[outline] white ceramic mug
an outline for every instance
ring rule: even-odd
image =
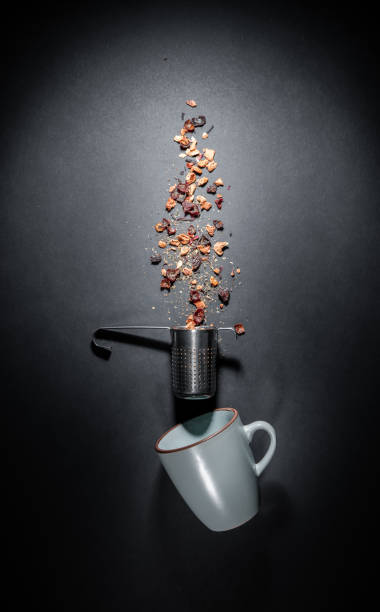
[[[216,531],[223,531],[235,528],[248,521],[257,513],[259,508],[257,479],[271,460],[276,447],[276,435],[272,426],[264,421],[257,421],[244,426],[236,409],[230,408],[220,408],[175,426],[162,435],[155,444],[155,448],[165,469],[179,492],[197,517],[210,529]],[[259,462],[255,461],[249,444],[256,430],[264,430],[269,434],[270,442],[267,452]]]

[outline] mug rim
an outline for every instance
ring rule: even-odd
[[[235,422],[238,416],[238,412],[235,408],[227,407],[225,408],[218,408],[210,412],[223,411],[229,411],[233,413],[231,420],[226,424],[215,432],[204,438],[198,441],[188,445],[172,449],[160,449],[159,444],[164,437],[183,423],[179,423],[175,425],[161,435],[157,440],[155,444],[155,451],[159,453],[166,454],[186,450],[193,447],[205,442],[221,433],[225,430],[231,425]]]

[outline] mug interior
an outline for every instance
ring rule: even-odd
[[[158,452],[171,452],[185,449],[200,443],[216,435],[222,431],[232,423],[236,419],[238,414],[236,410],[232,408],[222,408],[201,415],[183,423],[175,426],[157,440],[155,447]]]

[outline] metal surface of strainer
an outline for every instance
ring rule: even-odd
[[[232,327],[218,328],[212,326],[198,327],[192,330],[179,326],[170,327],[150,326],[129,326],[115,327],[100,327],[95,333],[93,339],[95,346],[110,353],[111,348],[98,345],[95,339],[96,334],[100,332],[121,332],[131,330],[165,329],[171,332],[171,363],[172,389],[176,397],[184,399],[206,399],[212,397],[216,390],[216,366],[218,331],[235,331]]]

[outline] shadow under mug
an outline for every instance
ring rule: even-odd
[[[196,516],[212,531],[225,531],[237,527],[251,519],[258,512],[259,506],[258,485],[257,480],[272,458],[276,447],[276,435],[272,426],[264,421],[257,421],[244,426],[241,421],[238,412],[233,408],[220,408],[175,426],[166,432],[156,441],[155,448],[163,466],[179,492]],[[253,435],[258,430],[264,430],[269,434],[270,442],[267,452],[259,462],[255,462],[250,446]]]

